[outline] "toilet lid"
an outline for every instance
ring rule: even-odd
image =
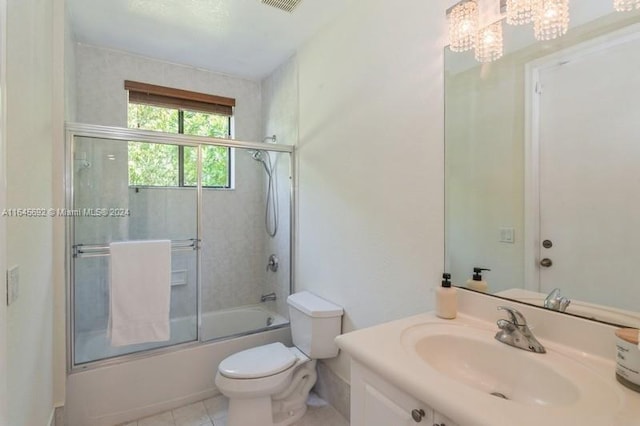
[[[236,353],[228,357],[221,362],[218,369],[221,374],[229,378],[248,379],[265,377],[273,375],[283,371],[294,365],[297,359],[293,352],[281,343],[278,342],[253,348]]]

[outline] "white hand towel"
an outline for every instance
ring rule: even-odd
[[[115,242],[110,244],[110,304],[108,333],[112,346],[120,346],[148,342],[167,341],[170,337],[170,324],[169,320],[171,281],[171,242],[167,240],[149,240],[145,241],[137,241]]]

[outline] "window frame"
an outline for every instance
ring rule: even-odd
[[[124,87],[128,94],[127,107],[132,104],[152,106],[158,108],[173,109],[178,111],[178,134],[184,134],[184,111],[216,115],[227,116],[227,137],[231,138],[233,125],[232,121],[235,104],[235,99],[155,85],[128,80],[124,80]],[[129,187],[142,188],[196,188],[197,185],[186,185],[184,171],[185,150],[183,145],[178,145],[178,184],[174,186],[152,185],[129,185]],[[227,153],[227,185],[217,186],[202,185],[202,188],[213,189],[233,189],[232,164],[233,158],[230,146],[226,147]]]

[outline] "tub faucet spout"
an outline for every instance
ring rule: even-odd
[[[262,295],[260,301],[262,302],[271,301],[275,301],[277,298],[275,293],[273,292],[265,295]]]

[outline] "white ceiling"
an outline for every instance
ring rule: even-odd
[[[302,0],[292,14],[263,4],[258,0],[66,0],[75,41],[87,44],[106,47],[176,63],[183,64],[252,79],[260,79],[269,74],[289,57],[314,34],[340,13],[345,7],[349,0]]]

